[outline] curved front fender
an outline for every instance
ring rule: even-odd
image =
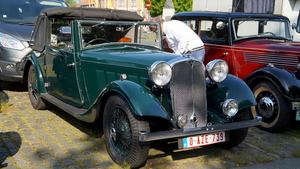
[[[102,91],[100,98],[101,101],[108,94],[112,92],[117,93],[121,95],[127,100],[135,115],[139,116],[158,117],[162,118],[172,123],[171,117],[169,115],[154,95],[146,88],[138,84],[131,81],[115,81],[106,86],[104,91]]]
[[[239,106],[239,110],[256,105],[256,101],[252,92],[245,82],[239,78],[235,76],[229,74],[225,80],[220,83],[212,85],[209,85],[207,89],[207,100],[208,108],[209,108],[220,111],[221,113],[221,103],[228,99],[234,99],[238,102]]]
[[[244,80],[251,88],[253,87],[260,82],[264,80],[268,80],[275,84],[279,90],[288,100],[293,101],[300,101],[300,79],[299,75],[294,74],[294,72],[284,69],[273,67],[267,67],[257,70],[250,75]]]

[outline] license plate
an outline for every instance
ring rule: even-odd
[[[202,146],[219,143],[224,142],[226,141],[225,134],[225,132],[215,132],[217,133],[204,134],[202,135],[189,137],[183,138],[179,141],[179,147],[184,149],[186,148],[190,148]]]
[[[300,121],[300,110],[297,110],[296,115],[296,120],[299,121]]]

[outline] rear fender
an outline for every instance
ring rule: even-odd
[[[25,70],[29,70],[31,64],[32,65],[34,66],[37,79],[38,83],[37,82],[38,86],[39,93],[46,93],[46,89],[44,83],[45,85],[43,78],[42,72],[40,67],[39,64],[39,63],[35,56],[31,55],[30,56],[28,60],[25,65]],[[28,72],[29,71],[25,72],[28,73]],[[27,77],[27,76],[28,75],[24,76]],[[28,79],[24,80],[27,81],[27,80]]]

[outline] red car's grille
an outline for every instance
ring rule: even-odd
[[[257,63],[262,64],[273,64],[279,66],[292,67],[296,67],[299,62],[298,59],[298,57],[292,56],[276,55],[268,54],[250,53],[244,53],[245,62]]]

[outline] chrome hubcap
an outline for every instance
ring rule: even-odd
[[[271,98],[267,97],[263,97],[263,99],[262,97],[258,104],[258,109],[260,113],[263,117],[269,118],[272,117],[273,113],[274,115],[275,106],[274,108],[274,103]]]

